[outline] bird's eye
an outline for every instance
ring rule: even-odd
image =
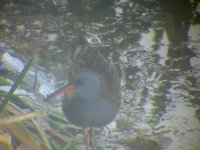
[[[79,85],[82,84],[82,80],[80,79],[76,79],[74,83],[75,85]]]

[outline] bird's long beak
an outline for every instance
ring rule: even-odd
[[[68,85],[64,87],[57,90],[51,94],[47,96],[48,97],[44,100],[47,100],[57,96],[61,94],[65,94],[70,95],[74,92],[74,86],[70,85]]]

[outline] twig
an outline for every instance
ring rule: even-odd
[[[26,114],[22,114],[15,116],[10,117],[5,119],[0,119],[0,126],[4,126],[9,124],[13,124],[17,122],[20,122],[26,120],[31,119],[35,117],[42,117],[47,115],[48,114],[44,111],[35,111],[37,112],[33,112]]]

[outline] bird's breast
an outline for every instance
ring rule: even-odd
[[[74,99],[67,103],[63,102],[62,108],[63,106],[63,111],[68,120],[72,123],[78,126],[83,127],[98,127],[103,126],[111,122],[115,117],[117,113],[119,108],[113,105],[107,100],[101,99],[87,100],[79,98],[80,99]]]

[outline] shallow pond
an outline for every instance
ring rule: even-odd
[[[71,45],[77,35],[83,35],[93,47],[101,49],[102,53],[107,57],[112,60],[121,72],[122,96],[122,103],[121,110],[118,116],[121,132],[121,136],[142,135],[153,136],[157,139],[163,137],[167,138],[159,149],[176,150],[200,150],[200,126],[199,122],[200,94],[200,27],[198,17],[200,4],[197,6],[185,1],[164,3],[149,2],[144,0],[140,3],[133,1],[125,0],[116,2],[104,8],[76,14],[72,12],[58,10],[58,8],[52,4],[48,7],[41,2],[37,4],[29,5],[23,2],[15,3],[8,7],[1,6],[0,19],[0,48],[2,52],[8,51],[11,54],[21,59],[26,60],[30,59],[33,55],[37,58],[34,65],[42,67],[46,75],[42,76],[45,81],[40,89],[36,92],[44,96],[43,91],[47,90],[45,86],[48,82],[45,78],[50,74],[52,81],[52,86],[57,83],[62,84],[66,77],[67,71],[71,58],[71,54],[73,49]],[[130,146],[123,149],[135,149]]]

